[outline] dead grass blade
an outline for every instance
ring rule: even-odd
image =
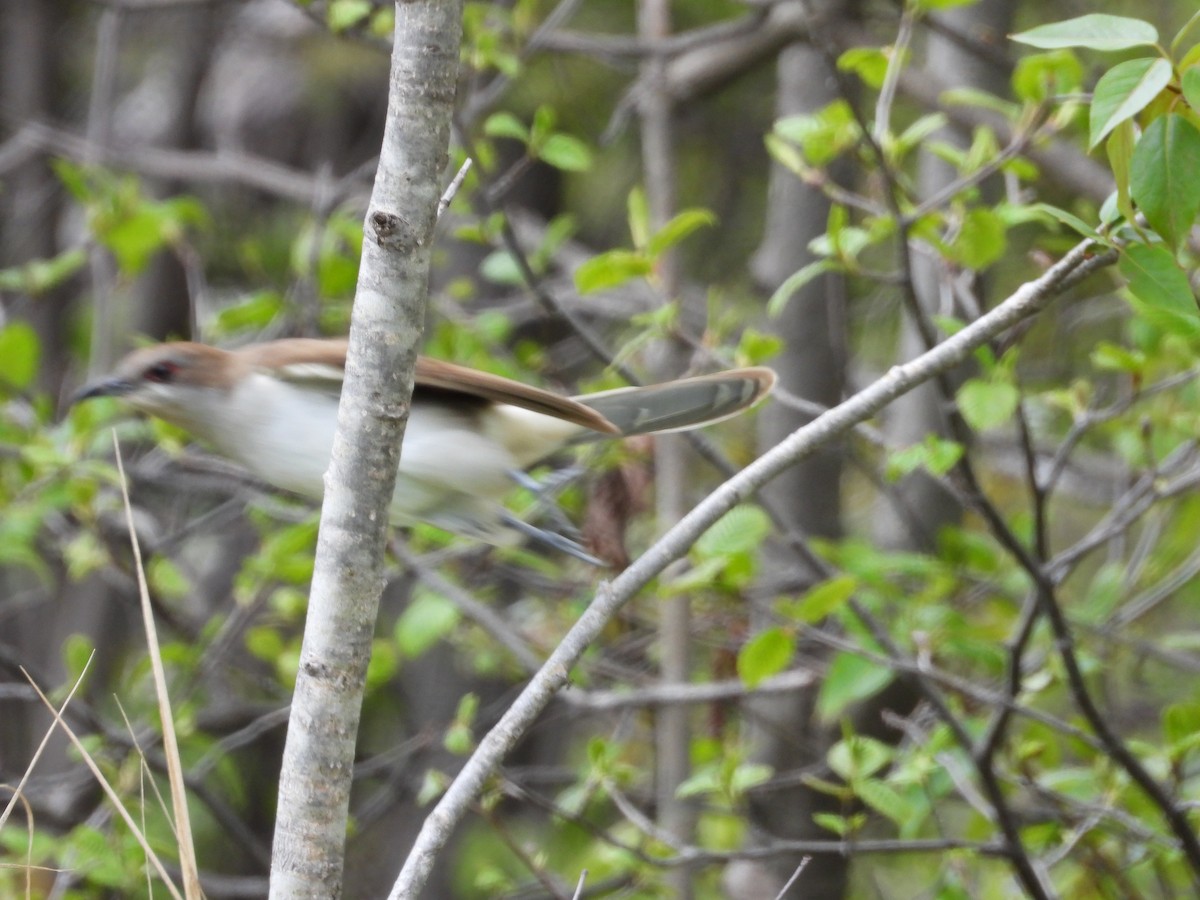
[[[187,804],[186,792],[168,691],[146,579],[117,435],[114,429],[113,437],[117,466],[131,544],[134,556],[143,619],[158,701],[163,737],[163,747],[167,765],[179,854],[185,893],[189,900],[198,900],[204,896],[200,884]]]

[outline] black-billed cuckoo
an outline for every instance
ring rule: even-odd
[[[776,375],[767,368],[744,368],[646,387],[618,389],[569,398],[490,374],[423,357],[417,363],[415,391],[389,514],[397,525],[421,521],[493,544],[510,544],[518,534],[533,535],[563,549],[576,550],[569,540],[540,531],[515,519],[500,503],[513,486],[513,476],[567,445],[602,438],[685,430],[717,422],[753,406],[771,392]],[[124,358],[111,376],[84,387],[74,400],[103,396],[119,396],[136,408],[181,427],[276,487],[320,499],[332,449],[347,349],[346,340],[284,339],[228,350],[191,342],[166,343],[136,350]]]

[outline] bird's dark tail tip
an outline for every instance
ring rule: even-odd
[[[749,367],[643,387],[625,388],[577,397],[577,401],[592,408],[614,424],[625,436],[687,430],[727,419],[757,404],[771,392],[778,378],[774,371],[764,367]]]

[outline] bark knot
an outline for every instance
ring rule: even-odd
[[[410,222],[400,215],[380,210],[374,210],[370,215],[369,222],[376,241],[382,247],[393,249],[406,249],[420,244],[418,235]]]

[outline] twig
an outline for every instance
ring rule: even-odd
[[[439,201],[436,214],[439,220],[443,214],[450,205],[461,186],[473,164],[472,158],[467,157],[464,161],[456,174],[447,187]]]
[[[804,856],[800,862],[795,871],[776,896],[775,900],[782,900],[793,885],[796,883],[811,860],[812,856]]]
[[[751,688],[739,679],[697,684],[693,683],[659,683],[635,690],[591,691],[568,688],[561,695],[563,700],[573,707],[590,712],[604,712],[633,707],[713,703],[769,694],[790,692],[811,687],[817,678],[813,672],[805,670],[793,670],[770,678]]]
[[[572,897],[572,900],[580,900],[586,881],[588,875],[588,871],[586,868],[581,870],[575,891]]]

